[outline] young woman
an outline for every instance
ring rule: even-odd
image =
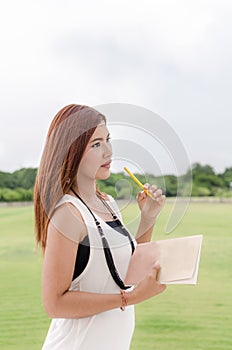
[[[42,349],[47,350],[128,350],[134,329],[134,305],[162,292],[166,287],[157,282],[156,277],[159,267],[157,263],[143,281],[133,288],[124,284],[129,262],[137,243],[149,242],[156,218],[165,203],[165,197],[160,190],[148,184],[144,187],[152,193],[153,199],[147,196],[144,191],[138,193],[137,200],[141,213],[141,218],[135,240],[123,225],[121,216],[117,206],[112,197],[99,191],[96,186],[96,180],[104,180],[110,176],[110,165],[112,157],[112,150],[105,117],[93,108],[80,105],[68,105],[58,112],[50,125],[36,181],[34,194],[36,238],[44,253],[44,259],[42,275],[42,300],[46,311],[52,321]]]

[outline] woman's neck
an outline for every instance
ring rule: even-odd
[[[72,186],[69,193],[70,194],[74,196],[78,195],[92,211],[96,212],[104,221],[108,221],[112,220],[112,214],[106,208],[102,201],[99,199],[96,193],[96,182],[86,181],[88,179],[84,179],[84,181],[81,181],[78,177],[77,182],[77,184]],[[74,192],[71,191],[73,190]]]
[[[96,181],[91,179],[91,180],[78,178],[77,181],[77,185],[72,186],[72,187],[76,193],[77,192],[80,197],[85,201],[87,202],[91,202],[96,200]]]

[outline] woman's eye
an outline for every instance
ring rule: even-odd
[[[95,148],[99,147],[100,146],[100,142],[96,142],[98,143],[93,144],[92,147]]]
[[[97,148],[101,146],[101,143],[100,142],[96,142],[96,143],[92,145],[92,148]],[[111,139],[109,136],[106,140],[107,143],[109,143]]]

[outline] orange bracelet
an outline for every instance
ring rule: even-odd
[[[123,311],[124,311],[126,306],[128,305],[128,299],[127,299],[125,291],[121,290],[120,291],[122,299],[122,306],[119,308]]]

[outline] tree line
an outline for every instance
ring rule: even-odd
[[[194,163],[191,168],[183,175],[179,177],[172,175],[155,176],[151,174],[142,175],[140,174],[135,174],[138,179],[143,183],[150,183],[155,184],[160,188],[161,188],[167,197],[183,196],[187,195],[190,182],[192,182],[192,189],[191,196],[201,196],[232,197],[232,167],[226,168],[224,172],[220,174],[216,174],[210,165],[202,165],[199,163]],[[12,173],[0,171],[0,202],[23,201],[33,201],[33,190],[37,172],[37,168],[22,168]],[[111,173],[111,176],[107,180],[97,182],[99,190],[107,193],[118,199],[123,199],[133,197],[135,197],[139,189],[130,177],[126,176],[122,171],[118,173]]]

